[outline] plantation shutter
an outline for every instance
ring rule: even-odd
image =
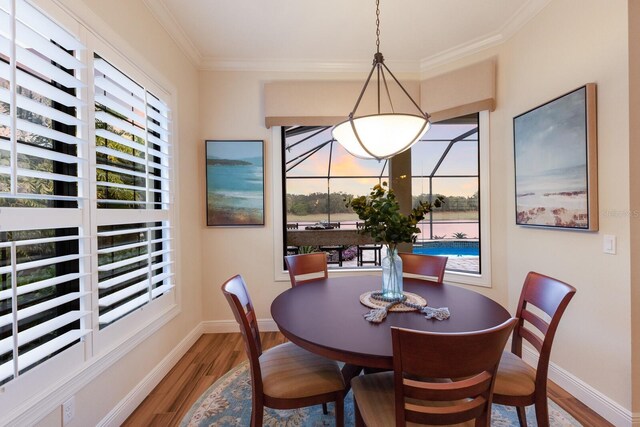
[[[83,256],[80,251],[81,246],[78,228],[70,229],[20,230],[0,233],[0,280],[3,289],[0,293],[0,307],[14,306],[12,311],[0,310],[0,331],[18,330],[18,334],[1,334],[4,338],[0,340],[0,383],[13,378],[17,372],[22,372],[44,360],[77,341],[91,331],[83,326],[85,318],[92,313],[82,308],[79,300],[90,292],[80,291],[79,280],[88,275],[78,272],[78,262]],[[61,252],[60,247],[68,248]]]
[[[170,200],[170,111],[166,103],[96,54],[94,60],[96,140],[96,184],[98,211],[98,253],[99,327],[104,327],[167,292],[173,288],[173,254],[169,216]]]
[[[0,61],[0,101],[1,105],[0,124],[0,158],[4,159],[0,164],[0,197],[16,199],[39,199],[38,206],[52,206],[52,201],[69,201],[72,208],[78,205],[78,167],[77,146],[86,142],[77,136],[79,128],[86,124],[77,113],[83,104],[75,95],[76,90],[84,86],[77,76],[85,66],[74,53],[85,48],[79,41],[32,6],[21,0],[16,1],[16,12],[10,11],[11,1],[0,0],[0,56],[8,58],[8,62]],[[55,188],[65,183],[69,189],[65,194],[60,194]]]
[[[78,147],[87,143],[79,137],[87,124],[79,113],[84,104],[76,94],[84,86],[78,76],[85,65],[78,58],[78,52],[85,49],[78,39],[24,0],[0,0],[0,207],[17,208],[50,208],[38,215],[37,224],[22,218],[20,214],[6,217],[0,229],[0,384],[17,377],[25,371],[74,344],[90,331],[90,313],[85,306],[88,274],[83,267],[89,245],[80,233],[81,218],[80,207],[84,179],[80,167],[86,160],[78,157]]]

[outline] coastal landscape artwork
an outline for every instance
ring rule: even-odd
[[[515,189],[516,193],[516,225],[551,227],[594,231],[598,229],[597,190],[596,98],[596,87],[594,83],[590,83],[573,91],[522,114],[514,118]]]
[[[255,226],[264,225],[264,156],[263,141],[259,140],[227,141],[217,140],[206,140],[206,168],[207,226]]]

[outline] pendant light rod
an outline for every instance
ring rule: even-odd
[[[379,0],[376,0],[376,49],[377,53],[380,53],[379,47],[380,45],[380,15],[379,4]]]
[[[391,71],[386,65],[383,61],[381,64],[387,71],[402,90],[406,96],[410,99],[413,104],[421,113],[426,119],[430,118],[430,114],[427,113],[422,111],[420,107],[410,95],[404,87]]]
[[[380,19],[379,0],[376,0],[376,52],[382,59],[382,55],[380,53]],[[377,69],[377,113],[379,114],[381,113],[380,100],[380,86],[381,72],[381,68],[376,62],[376,56],[374,56],[374,65]],[[386,80],[385,85],[386,87]]]
[[[390,106],[392,113],[395,113],[395,111],[387,83],[386,77],[384,73],[384,69],[381,69],[381,73],[387,96]],[[380,114],[380,111],[377,113]]]

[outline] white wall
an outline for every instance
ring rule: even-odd
[[[197,71],[184,54],[154,19],[141,0],[82,0],[59,0],[61,4],[74,14],[91,24],[96,33],[105,38],[117,49],[121,50],[135,64],[146,69],[149,76],[172,87],[177,101],[173,112],[175,152],[180,173],[176,183],[177,197],[176,201],[178,225],[176,232],[178,300],[181,305],[181,313],[75,394],[75,417],[69,425],[74,426],[96,425],[141,383],[180,342],[199,326],[202,318],[201,307],[201,286],[202,258],[199,251],[200,243],[202,200],[202,177],[195,166],[200,160],[198,149],[198,92]],[[61,425],[61,410],[57,409],[41,420],[40,425]]]

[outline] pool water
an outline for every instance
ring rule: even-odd
[[[479,257],[479,247],[477,243],[468,245],[461,245],[454,243],[438,242],[434,242],[434,244],[429,244],[422,246],[413,246],[413,253],[429,255],[445,256],[453,258],[456,257]]]

